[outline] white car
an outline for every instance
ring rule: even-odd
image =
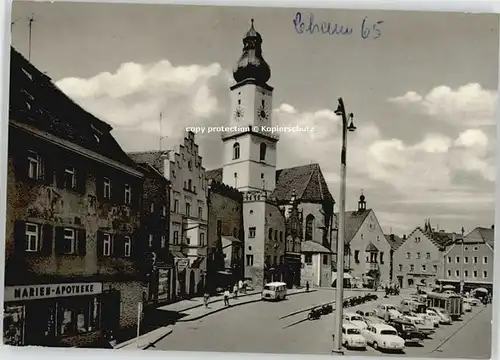
[[[362,331],[362,333],[366,340],[367,344],[371,345],[375,349],[391,350],[400,351],[404,350],[405,346],[405,340],[398,335],[397,330],[393,327],[389,325],[385,324],[370,324],[366,329]]]
[[[408,315],[413,316],[420,318],[420,319],[432,322],[432,323],[435,328],[439,327],[439,326],[441,319],[435,312],[431,311],[430,311],[426,313],[411,313]]]
[[[348,322],[344,322],[342,326],[342,342],[343,346],[347,349],[366,349],[367,344],[366,340],[362,334],[360,329],[354,324]]]
[[[463,305],[463,311],[466,312],[470,312],[472,311],[472,307],[470,302],[465,299],[464,298]]]
[[[386,320],[402,317],[402,314],[394,305],[390,304],[381,304],[377,306],[376,310],[375,310],[378,317],[383,319]]]
[[[435,307],[431,307],[426,310],[427,314],[429,314],[433,313],[440,317],[440,323],[443,324],[451,324],[452,322],[452,320],[448,313],[447,313],[445,309]]]
[[[361,315],[357,314],[358,313],[346,312],[348,313],[344,313],[343,317],[344,321],[348,322],[354,325],[360,329],[365,329],[367,326],[367,324]]]
[[[435,330],[434,329],[434,324],[429,320],[425,320],[418,316],[417,316],[408,315],[403,318],[414,325],[415,325],[418,330],[423,334],[427,336],[434,334]]]

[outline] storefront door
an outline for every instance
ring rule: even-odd
[[[26,304],[25,345],[52,346],[53,344],[55,336],[55,315],[56,311],[55,307],[56,305],[55,301],[47,300],[38,300],[36,301],[32,301]]]
[[[112,290],[102,294],[102,311],[101,313],[103,329],[110,330],[115,330],[119,327],[120,313],[120,292],[117,290]]]

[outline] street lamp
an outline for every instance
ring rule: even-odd
[[[461,232],[462,237],[461,242],[461,255],[460,270],[461,274],[460,279],[460,294],[463,294],[464,292],[464,233],[465,231],[463,226],[462,225]]]
[[[343,99],[339,97],[338,102],[338,106],[335,114],[342,117],[342,140],[341,163],[341,181],[340,192],[339,215],[339,227],[337,243],[337,271],[336,290],[335,313],[334,346],[332,352],[342,354],[342,332],[343,314],[344,262],[345,221],[345,209],[346,187],[346,165],[347,143],[347,131],[353,132],[356,128],[353,123],[354,113],[346,114]]]

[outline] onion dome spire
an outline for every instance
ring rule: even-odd
[[[251,26],[243,39],[243,52],[233,72],[233,76],[236,82],[242,82],[246,80],[252,79],[259,84],[265,84],[271,78],[271,69],[262,56],[262,36],[254,29],[254,19],[251,19]]]

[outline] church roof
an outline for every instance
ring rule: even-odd
[[[325,201],[334,202],[333,198],[329,190],[318,163],[283,169],[276,171],[276,187],[270,197],[275,199],[279,202],[288,202],[291,200],[293,191],[295,190],[296,199],[300,202],[321,202]],[[207,178],[222,182],[222,168],[206,171]]]
[[[384,235],[391,248],[391,249],[395,251],[396,250],[404,243],[405,239],[399,237],[399,236],[392,234],[386,234]]]
[[[345,222],[345,239],[346,243],[350,243],[350,242],[354,237],[370,212],[372,211],[370,208],[365,210],[352,211],[348,211],[344,214],[346,215]],[[338,222],[338,213],[335,214],[337,220]]]
[[[301,252],[305,253],[309,252],[314,253],[332,253],[332,251],[326,248],[326,247],[319,243],[310,240],[302,242],[301,247]]]
[[[371,242],[369,242],[366,247],[365,250],[367,252],[377,252],[379,251],[377,247]]]

